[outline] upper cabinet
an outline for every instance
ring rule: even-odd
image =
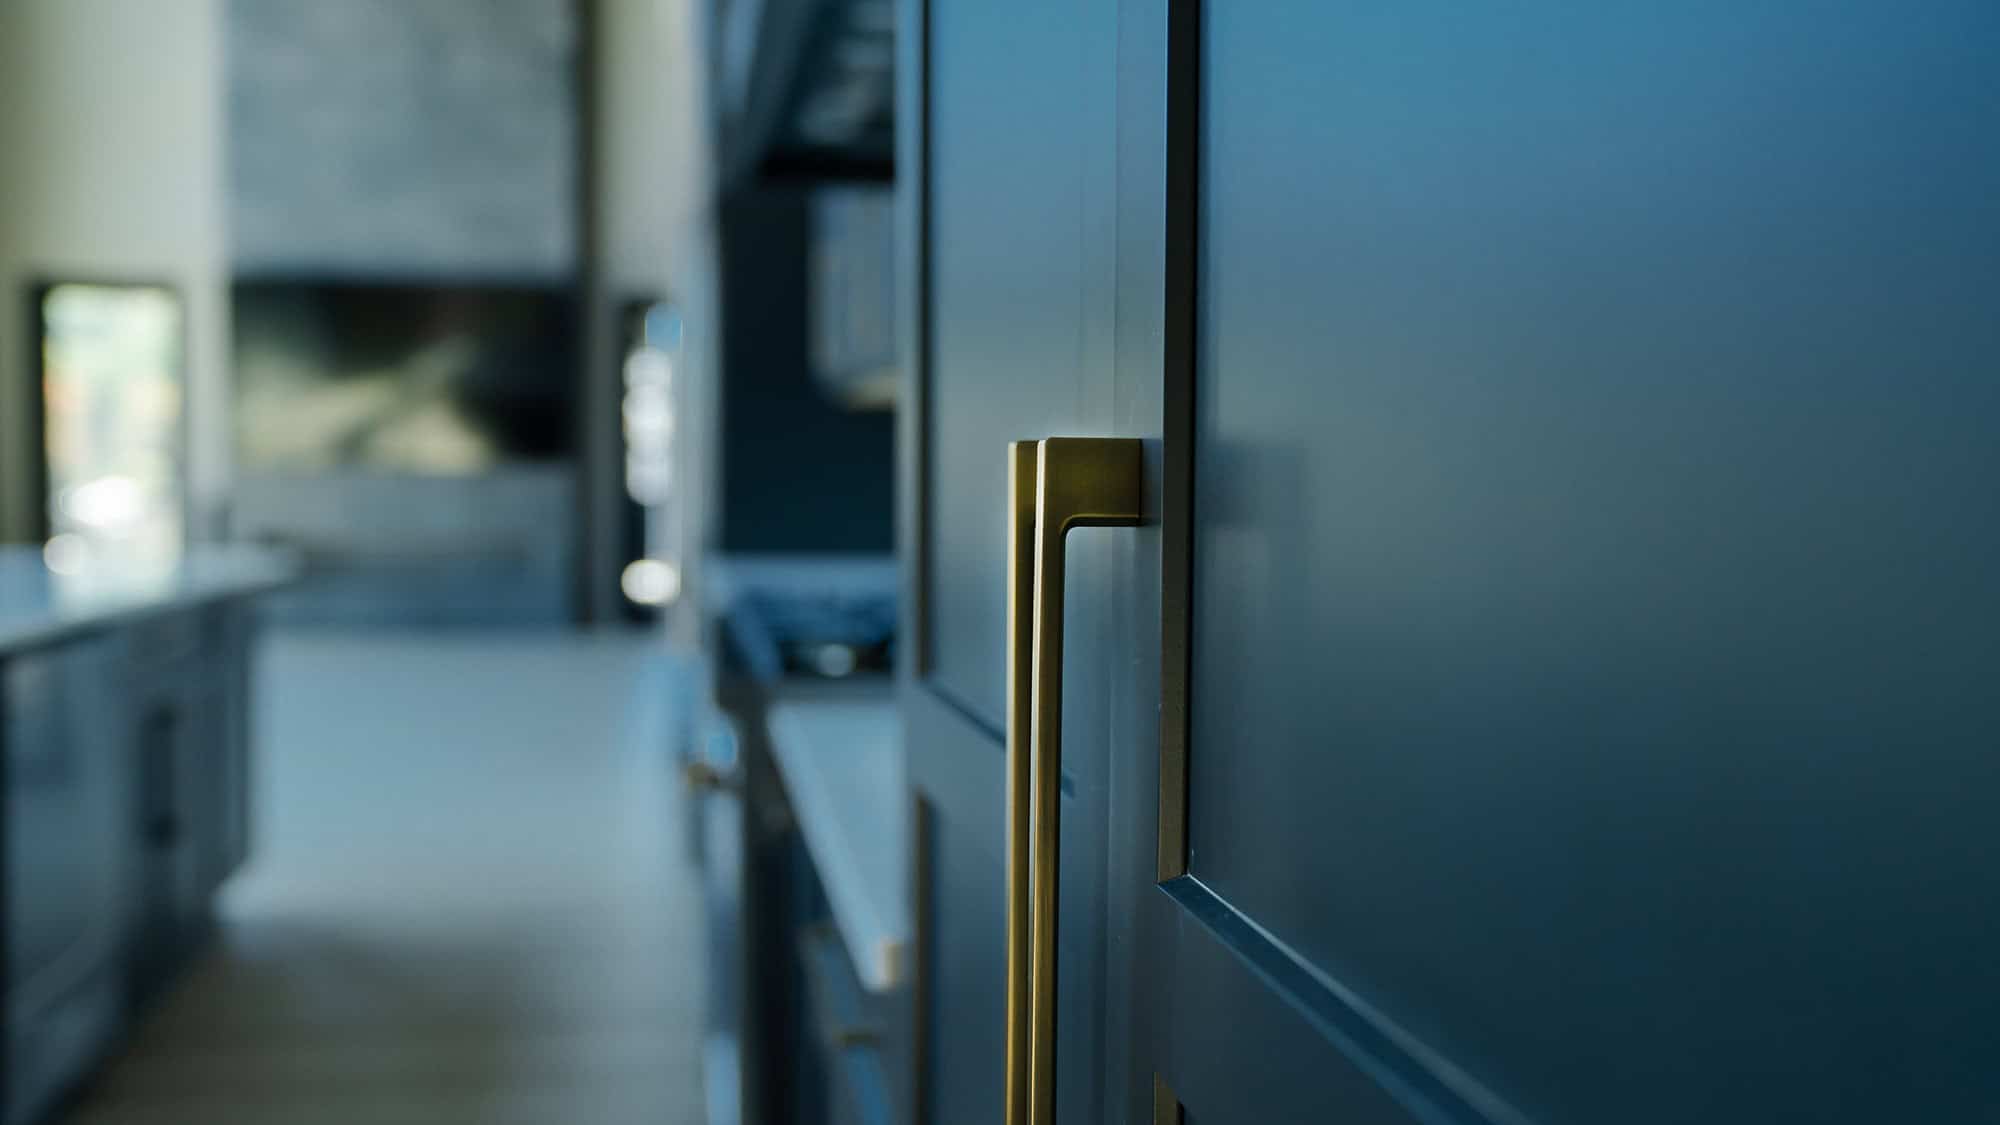
[[[895,5],[891,0],[712,0],[712,93],[725,187],[751,180],[886,182],[894,175],[894,61]]]

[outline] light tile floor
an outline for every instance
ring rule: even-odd
[[[656,716],[643,686],[648,649],[636,639],[527,634],[273,634],[261,655],[256,859],[226,890],[222,939],[76,1103],[69,1125],[453,1125],[469,1121],[499,1125],[690,1125],[698,1119],[699,916],[692,872],[683,861]]]

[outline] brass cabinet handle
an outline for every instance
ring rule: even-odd
[[[1037,444],[1023,441],[1008,444],[1008,568],[1006,686],[1006,874],[1007,912],[1006,970],[1005,1125],[1027,1125],[1028,1031],[1030,973],[1029,916],[1030,888],[1028,870],[1030,851],[1028,796],[1031,781],[1029,735],[1032,662]]]
[[[733,774],[723,772],[705,761],[691,760],[682,765],[682,776],[684,784],[691,792],[731,792],[740,788]]]
[[[1054,1125],[1057,931],[1063,658],[1063,607],[1066,535],[1075,526],[1135,526],[1141,519],[1143,444],[1136,438],[1051,438],[1010,445],[1007,769],[1007,884],[1008,904],[1006,1125]]]

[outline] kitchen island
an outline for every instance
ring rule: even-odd
[[[197,550],[172,567],[58,573],[47,568],[38,549],[0,549],[0,812],[0,963],[5,965],[5,1057],[0,1069],[0,1122],[21,1125],[43,1119],[64,1091],[89,1072],[136,1014],[173,979],[211,930],[214,892],[250,852],[250,658],[259,596],[290,581],[294,567],[281,555],[246,549]]]

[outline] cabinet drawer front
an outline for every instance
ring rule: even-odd
[[[808,926],[800,937],[799,954],[807,987],[806,1027],[812,1044],[819,1052],[828,1120],[843,1125],[886,1125],[894,1119],[884,1054],[889,1023],[881,1002],[862,989],[847,951],[829,923]]]

